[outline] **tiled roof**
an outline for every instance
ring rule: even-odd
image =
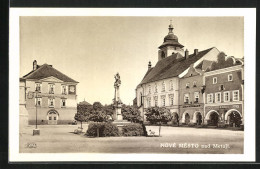
[[[198,52],[197,56],[193,54],[189,55],[189,58],[185,59],[185,57],[182,57],[178,59],[177,60],[179,53],[176,53],[157,62],[157,63],[153,68],[149,69],[143,79],[139,85],[164,79],[178,76],[180,74],[187,69],[190,65],[194,63],[201,58],[206,54],[213,48],[210,48],[203,51]]]
[[[52,76],[57,78],[65,82],[71,82],[78,83],[78,82],[74,80],[57,70],[50,65],[46,64],[40,66],[38,67],[37,65],[37,69],[33,71],[30,72],[21,78],[26,79],[33,79],[38,80]]]

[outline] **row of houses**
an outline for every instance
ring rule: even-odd
[[[174,123],[200,125],[202,124],[215,126],[220,125],[224,125],[239,126],[244,124],[243,102],[244,68],[244,60],[233,57],[229,57],[214,47],[201,51],[195,49],[193,53],[189,55],[189,51],[183,49],[184,46],[179,43],[178,38],[172,31],[173,28],[172,23],[169,27],[169,33],[164,39],[163,44],[159,47],[158,56],[158,61],[154,67],[152,67],[151,62],[149,62],[147,71],[144,77],[136,89],[136,103],[145,119],[145,111],[148,107],[152,107],[156,106],[169,108],[172,113]]]

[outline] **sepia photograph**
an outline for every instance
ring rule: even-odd
[[[115,161],[119,160],[118,155],[122,154],[126,155],[125,162],[128,155],[153,155],[157,156],[182,155],[183,159],[189,160],[185,155],[214,155],[228,154],[234,158],[232,155],[243,155],[250,150],[244,142],[254,138],[246,129],[250,129],[250,121],[254,116],[248,118],[248,114],[255,114],[247,111],[245,101],[245,88],[249,89],[250,77],[244,73],[246,68],[252,66],[246,61],[256,57],[244,53],[250,44],[246,44],[245,27],[246,19],[244,15],[231,16],[201,15],[158,15],[145,16],[117,14],[105,15],[96,13],[103,11],[97,9],[94,14],[82,15],[39,15],[27,14],[16,17],[16,24],[19,34],[15,34],[17,44],[15,78],[19,77],[19,93],[17,85],[15,92],[19,99],[19,110],[12,114],[16,118],[17,134],[18,154],[35,156],[39,154],[48,155],[86,154],[95,156],[96,160],[106,161],[106,158],[100,159],[101,155],[111,155],[111,159]],[[219,156],[219,160],[228,160]]]

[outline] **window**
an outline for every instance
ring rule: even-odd
[[[217,82],[217,77],[213,77],[213,84],[216,84]]]
[[[187,83],[186,84],[186,88],[189,88],[189,85],[191,84]]]
[[[50,115],[49,120],[52,120],[52,117]]]
[[[221,101],[221,92],[217,92],[219,93],[215,93],[215,101],[216,103],[220,103]]]
[[[53,98],[49,98],[49,107],[54,107],[54,99]]]
[[[233,101],[239,101],[239,90],[235,90],[234,92],[233,90]]]
[[[61,99],[61,107],[66,107],[66,99]]]
[[[56,120],[56,117],[54,117],[54,120]]]
[[[147,99],[147,106],[150,107],[151,107],[151,98],[149,96]]]
[[[213,103],[213,94],[211,93],[212,94],[207,94],[207,103]]]
[[[220,85],[219,89],[220,91],[224,90],[224,85]]]
[[[42,99],[40,98],[35,98],[35,105],[37,106],[41,106]]]
[[[162,106],[165,106],[165,96],[161,96]]]
[[[154,89],[155,93],[157,93],[158,92],[157,85],[156,83]]]
[[[162,59],[165,58],[165,54],[164,51],[162,51],[161,56]]]
[[[62,94],[65,95],[67,94],[67,86],[66,85],[62,85]]]
[[[166,91],[165,90],[165,83],[163,81],[162,86],[162,92]]]
[[[158,106],[158,97],[156,95],[154,98],[154,105],[157,106]]]
[[[151,85],[149,85],[148,88],[148,94],[151,94]]]
[[[193,83],[193,87],[197,87],[197,82],[195,80]]]
[[[199,92],[194,92],[194,103],[198,103],[199,101]]]
[[[226,92],[224,92],[224,102],[229,102],[230,100],[230,92],[228,91]]]
[[[228,81],[233,81],[233,76],[234,75],[230,74],[228,76]]]
[[[35,91],[40,92],[41,92],[41,83],[36,83],[35,86]]]
[[[187,104],[189,103],[189,94],[184,94],[184,103]]]
[[[141,92],[140,94],[140,106],[144,105],[143,104],[143,97]]]
[[[173,106],[174,104],[174,95],[172,94],[170,95],[169,96],[169,105]]]
[[[169,90],[173,90],[173,83],[171,79],[169,85]]]
[[[54,94],[54,84],[49,84],[49,94]]]

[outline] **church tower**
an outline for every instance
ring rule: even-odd
[[[177,53],[182,54],[180,55],[184,56],[184,52],[183,48],[184,46],[178,42],[178,38],[175,34],[174,36],[173,29],[174,29],[172,23],[170,23],[169,28],[169,34],[164,37],[164,41],[162,45],[160,47],[159,45],[158,57],[158,61],[172,55],[172,54]]]

